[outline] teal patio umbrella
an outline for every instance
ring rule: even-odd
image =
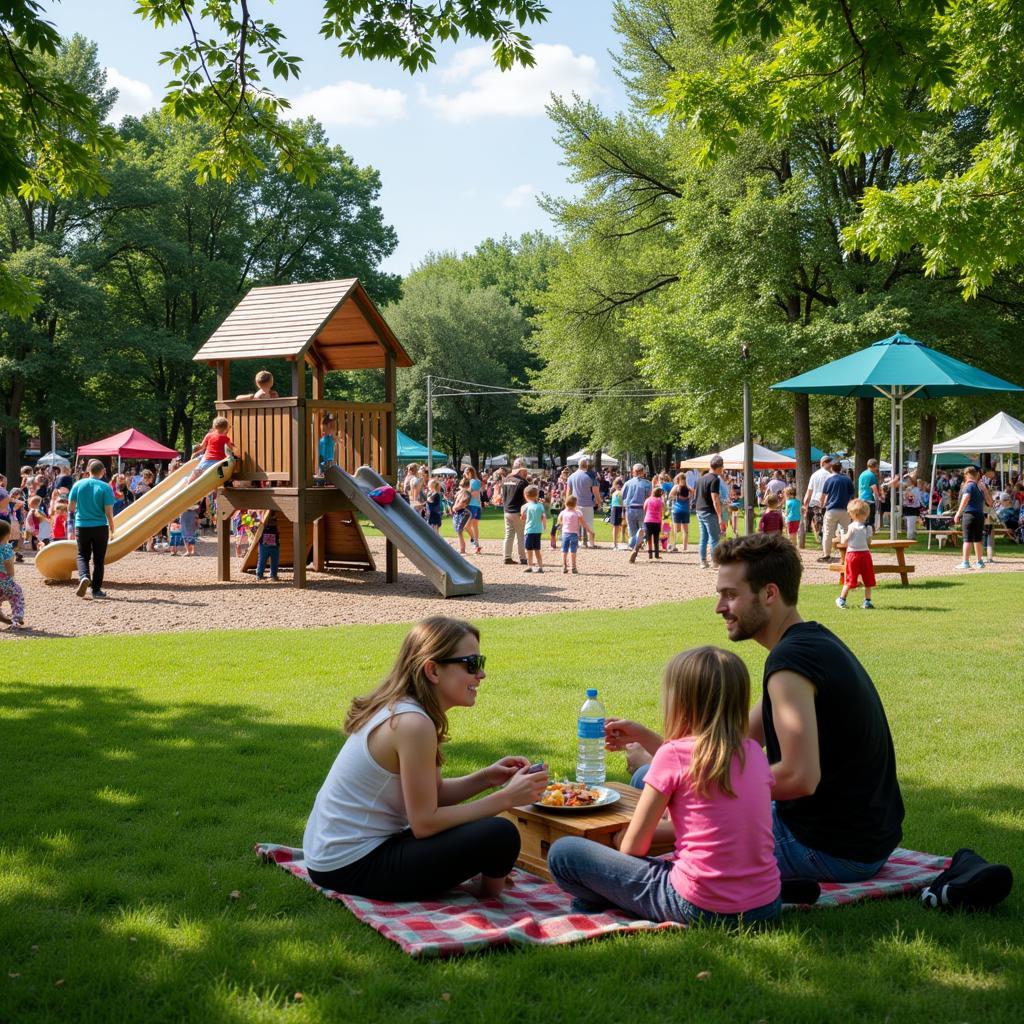
[[[904,334],[898,332],[853,354],[773,385],[773,389],[810,394],[823,394],[853,397],[882,397],[890,401],[891,413],[890,448],[895,486],[892,490],[891,521],[891,536],[895,539],[898,529],[901,493],[898,483],[902,479],[904,422],[903,417],[904,402],[911,397],[932,398],[989,392],[1024,391],[1023,388],[928,347]]]

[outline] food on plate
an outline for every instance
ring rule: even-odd
[[[572,782],[556,782],[547,786],[539,802],[542,806],[561,807],[579,807],[590,806],[601,798],[601,792],[582,783]]]

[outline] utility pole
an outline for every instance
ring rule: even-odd
[[[427,427],[427,443],[428,453],[427,457],[428,477],[432,476],[433,464],[433,419],[432,410],[433,388],[433,377],[427,374],[426,381]]]
[[[751,421],[751,397],[749,375],[749,345],[743,344],[741,348],[741,358],[743,362],[743,426],[744,476],[743,489],[745,513],[745,533],[750,536],[754,531],[754,488],[753,465],[753,447]]]

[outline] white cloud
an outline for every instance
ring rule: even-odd
[[[325,125],[341,125],[367,127],[383,122],[400,120],[406,116],[406,96],[398,89],[382,89],[357,81],[341,81],[304,94],[292,101],[290,115],[296,117],[312,116]]]
[[[513,189],[503,198],[502,203],[503,206],[510,209],[522,209],[527,203],[536,193],[534,186],[530,184],[524,184],[518,186]]]
[[[505,73],[493,66],[489,48],[485,46],[473,47],[460,51],[438,77],[441,83],[454,87],[450,92],[432,92],[421,85],[420,100],[444,119],[454,122],[465,122],[484,117],[542,117],[552,94],[564,96],[574,92],[585,98],[591,98],[602,91],[598,81],[598,64],[594,58],[585,54],[576,55],[566,44],[537,44],[534,48],[536,63],[531,69],[516,65]]]
[[[115,67],[106,67],[106,83],[108,88],[117,88],[119,95],[107,119],[117,124],[124,116],[140,116],[152,110],[157,104],[157,98],[149,85],[141,81],[132,79],[122,74]]]

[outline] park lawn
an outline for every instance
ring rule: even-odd
[[[484,510],[480,533],[481,540],[484,545],[500,545],[504,535],[504,515],[500,508],[489,507]],[[927,547],[927,538],[919,534],[917,541],[907,552],[908,557],[915,552],[942,554],[961,559],[961,545],[945,545],[941,550],[934,538],[930,552]],[[997,538],[995,552],[997,560],[1024,557],[1024,546],[1017,545],[1004,538]],[[604,516],[598,516],[595,521],[595,530],[598,544],[611,545],[613,537],[612,527],[604,522]],[[696,547],[699,535],[696,515],[692,515],[689,527],[689,543]],[[455,534],[450,517],[446,517],[441,528],[442,536],[454,542]],[[362,519],[361,524],[367,536],[381,537],[381,533],[370,525],[366,520]],[[821,550],[812,532],[807,535],[807,548]],[[888,528],[879,533],[880,538],[888,538]],[[743,521],[741,517],[739,530],[743,531]],[[468,551],[473,551],[467,537]],[[549,517],[548,528],[553,520]]]
[[[0,821],[0,1019],[25,1022],[376,1021],[400,1012],[403,1024],[440,1021],[544,1022],[687,1019],[718,1022],[1019,1021],[1024,994],[1024,904],[1018,891],[996,912],[966,917],[926,911],[914,900],[887,901],[827,911],[788,914],[775,932],[735,936],[712,930],[625,937],[571,947],[499,952],[445,962],[417,962],[283,872],[257,863],[250,850],[257,839],[299,845],[307,811],[340,743],[338,727],[349,699],[378,680],[392,659],[405,627],[388,625],[291,631],[225,632],[8,643],[0,699],[3,800]],[[1024,733],[1020,709],[1020,578],[976,575],[878,588],[876,612],[834,609],[834,587],[805,587],[801,609],[835,628],[874,674],[892,725],[907,811],[904,844],[938,853],[966,844],[1020,869],[1024,835]],[[509,752],[548,759],[558,774],[572,771],[575,711],[587,686],[598,686],[610,712],[658,722],[657,676],[670,653],[701,642],[726,643],[710,599],[629,611],[568,613],[481,623],[490,668],[476,708],[453,712],[448,771],[466,772]],[[735,646],[758,680],[765,652],[748,643]],[[623,759],[611,757],[610,777],[625,780]]]

